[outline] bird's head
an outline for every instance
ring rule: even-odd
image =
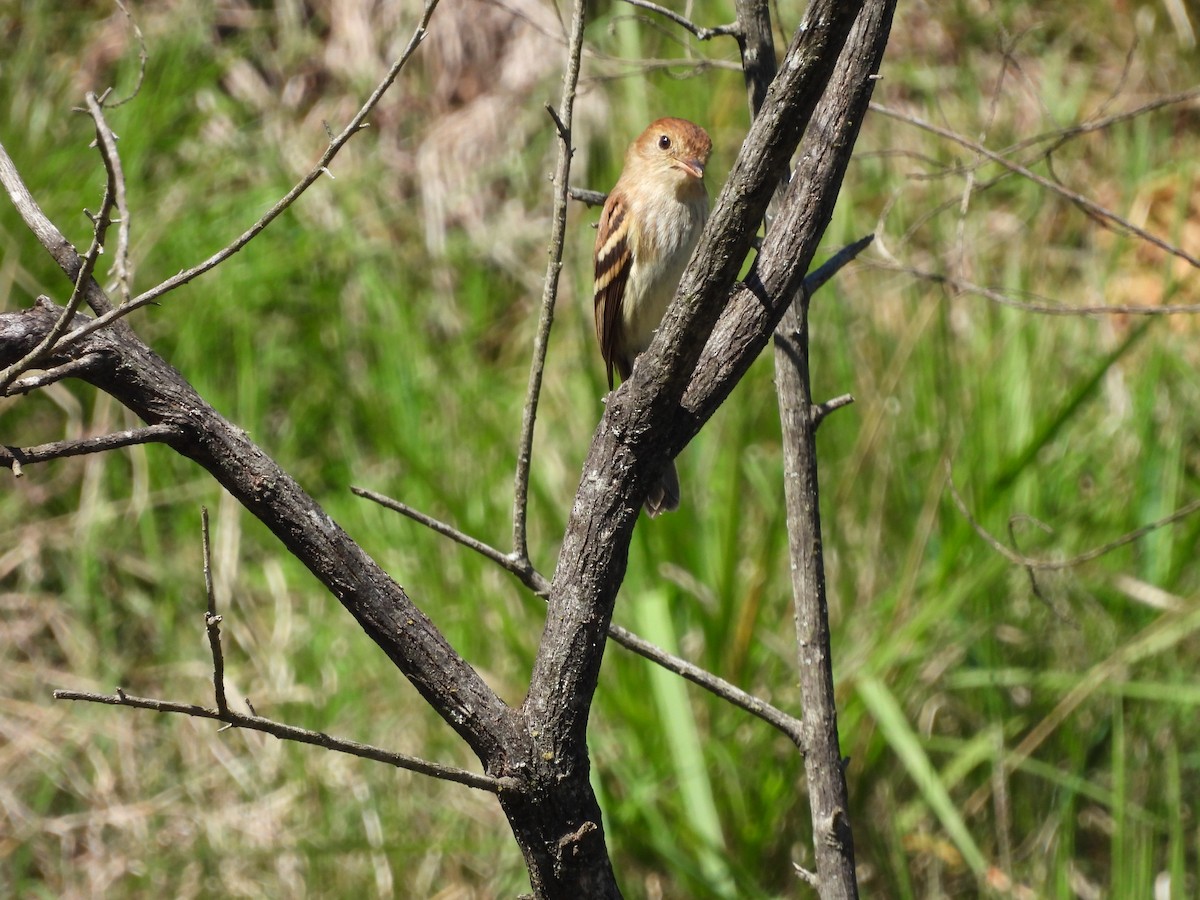
[[[635,157],[640,164],[648,169],[674,175],[681,179],[683,183],[696,185],[701,184],[712,146],[711,139],[703,128],[687,120],[676,118],[661,118],[650,124],[631,146],[627,157]]]

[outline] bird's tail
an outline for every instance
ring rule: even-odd
[[[672,460],[659,479],[651,489],[644,503],[644,509],[649,516],[653,518],[666,511],[675,511],[680,505],[680,486],[675,465]]]

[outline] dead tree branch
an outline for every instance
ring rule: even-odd
[[[509,782],[376,747],[279,722],[256,715],[245,715],[229,710],[223,711],[192,704],[133,696],[118,688],[112,695],[70,690],[54,690],[54,699],[95,703],[179,714],[222,722],[233,727],[267,733],[280,739],[308,744],[374,761],[496,794],[509,786]]]

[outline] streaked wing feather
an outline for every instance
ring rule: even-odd
[[[627,209],[619,194],[614,191],[607,200],[600,219],[595,251],[594,313],[597,336],[606,365],[609,388],[614,386],[613,370],[616,365],[623,378],[628,374],[622,361],[617,358],[617,348],[620,341],[621,309],[632,263],[632,254],[628,238]]]

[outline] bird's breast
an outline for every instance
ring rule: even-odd
[[[707,199],[702,195],[697,202],[677,202],[663,205],[653,214],[640,217],[644,227],[632,247],[632,261],[622,312],[624,330],[628,346],[634,356],[644,351],[649,345],[666,309],[675,293],[684,270],[693,252],[707,217]]]

